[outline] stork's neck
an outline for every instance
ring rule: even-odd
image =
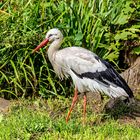
[[[60,47],[61,47],[62,41],[62,39],[58,39],[54,41],[50,44],[50,46],[48,50],[48,57],[51,63],[53,64],[54,58],[55,60],[55,55]]]

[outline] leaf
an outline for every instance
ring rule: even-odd
[[[127,36],[132,34],[129,32],[120,32],[122,33],[117,33],[115,37],[114,38],[116,41],[122,39],[123,40],[127,40]]]
[[[110,53],[110,54],[106,56],[106,60],[107,59],[110,61],[114,60],[118,58],[119,52],[114,52]]]
[[[131,37],[132,38],[137,37],[137,35],[132,33],[132,32],[124,30],[122,31],[117,33],[114,38],[116,41],[123,40],[127,40],[130,35]]]
[[[15,76],[20,83],[20,77],[17,69],[13,60],[10,60],[12,66],[14,70]]]
[[[3,119],[3,115],[1,113],[0,115],[0,123],[1,123]]]
[[[129,1],[128,0],[122,10],[121,14],[117,16],[113,23],[116,24],[124,25],[124,24],[128,23],[128,22],[132,15],[135,10],[135,8],[132,8],[131,5],[133,5],[133,2]]]
[[[134,53],[138,55],[140,54],[140,47],[137,47],[133,49],[133,53]]]
[[[119,24],[123,25],[123,24],[127,23],[129,18],[128,15],[121,14],[117,20],[115,24]]]
[[[140,29],[140,25],[132,25],[131,28]]]
[[[80,41],[81,40],[83,39],[83,35],[82,32],[78,32],[80,33],[76,34],[75,39],[76,40]]]

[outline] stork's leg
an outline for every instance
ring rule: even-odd
[[[87,99],[86,93],[85,92],[83,99],[84,103],[83,104],[83,124],[85,124],[86,113],[86,109]]]
[[[78,97],[78,91],[76,87],[75,87],[73,100],[71,106],[71,107],[66,118],[66,124],[68,122],[70,115],[73,109]]]

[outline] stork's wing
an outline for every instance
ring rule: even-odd
[[[107,69],[107,67],[102,63],[97,55],[83,48],[77,47],[70,47],[59,51],[56,56],[56,60],[54,60],[62,66],[64,66],[64,67],[73,69],[76,73],[80,74],[88,72],[90,72],[103,71]]]
[[[112,85],[112,86],[116,87],[118,86],[124,89],[129,96],[129,97],[133,97],[133,94],[131,90],[125,81],[114,69],[109,63],[101,59],[95,54],[85,49],[81,48],[71,47],[73,48],[68,48],[64,51],[68,51],[69,52],[64,52],[63,54],[65,53],[65,56],[63,56],[63,65],[68,68],[72,70],[75,74],[81,78],[85,78],[92,79],[97,81],[103,85],[108,86]]]
[[[100,59],[100,61],[106,65],[107,69],[104,71],[99,71],[101,72],[96,71],[96,73],[86,72],[88,73],[83,73],[80,75],[78,75],[82,78],[86,77],[91,79],[95,79],[101,82],[105,85],[108,86],[113,85],[111,86],[118,87],[116,86],[123,88],[129,96],[129,97],[133,97],[133,94],[131,90],[125,81],[115,70],[109,63],[105,61]]]

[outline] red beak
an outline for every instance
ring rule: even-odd
[[[37,51],[44,46],[49,42],[49,39],[47,38],[43,40],[32,52],[33,53]]]

